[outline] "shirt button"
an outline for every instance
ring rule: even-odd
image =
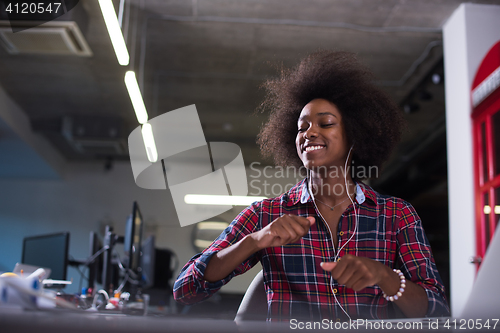
[[[337,288],[334,288],[333,291],[334,294],[337,294],[338,292]]]
[[[345,234],[343,233],[345,232],[341,231],[339,232],[340,236],[343,236]]]
[[[338,319],[337,317],[336,322],[340,322],[341,321],[339,317]]]

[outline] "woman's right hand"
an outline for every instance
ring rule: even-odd
[[[209,282],[214,282],[222,279],[226,277],[239,265],[246,260],[249,256],[262,249],[270,247],[280,246],[295,242],[308,233],[309,229],[315,222],[315,217],[302,217],[294,215],[283,215],[276,219],[264,228],[256,232],[247,235],[240,241],[232,245],[217,252],[210,260],[204,272],[204,279]]]
[[[303,217],[295,215],[287,214],[276,219],[264,228],[250,235],[254,240],[259,250],[271,247],[281,246],[296,242],[308,233],[309,229],[315,222],[315,217]]]

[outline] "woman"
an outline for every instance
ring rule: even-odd
[[[258,141],[265,156],[272,156],[278,165],[303,165],[307,170],[307,177],[281,196],[255,203],[240,213],[226,230],[205,250],[191,259],[183,268],[174,286],[174,299],[188,305],[210,296],[233,277],[246,271],[261,261],[268,302],[268,320],[388,318],[402,314],[407,317],[439,316],[449,314],[442,284],[418,215],[410,204],[398,198],[380,195],[362,182],[387,159],[400,136],[403,122],[396,106],[372,82],[371,74],[351,54],[325,51],[313,54],[303,60],[294,70],[282,73],[281,77],[265,84],[268,93],[262,108],[271,110],[270,120],[261,131]]]

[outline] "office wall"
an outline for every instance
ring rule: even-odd
[[[450,233],[450,268],[451,300],[452,315],[459,316],[467,301],[475,276],[475,266],[469,263],[469,259],[475,255],[474,198],[472,137],[471,108],[471,85],[480,62],[496,41],[500,40],[500,6],[468,4],[462,4],[443,26],[446,106],[448,170]]]

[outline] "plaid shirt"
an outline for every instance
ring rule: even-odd
[[[191,304],[209,297],[235,276],[243,273],[261,261],[268,303],[268,320],[311,319],[317,320],[328,319],[348,319],[335,301],[332,291],[344,309],[352,319],[363,318],[381,319],[395,316],[396,306],[382,298],[383,291],[376,285],[357,292],[330,279],[330,274],[320,267],[321,261],[334,261],[335,254],[330,233],[325,223],[321,220],[307,189],[304,179],[279,197],[256,202],[241,212],[235,219],[209,247],[192,258],[183,268],[174,285],[174,299],[185,304]],[[354,229],[355,218],[352,203],[341,216],[337,232],[338,248],[342,248],[339,257],[348,254],[365,257],[378,261],[391,268],[399,268],[408,279],[424,288],[428,297],[428,316],[449,315],[444,289],[419,217],[411,205],[399,198],[380,195],[367,185],[358,182],[355,203],[359,221],[355,235],[347,245],[343,246],[351,236]],[[267,248],[257,252],[241,263],[229,276],[212,284],[203,279],[205,269],[212,255],[237,242],[247,235],[261,229],[283,214],[293,214],[306,217],[313,216],[317,221],[300,241],[283,246]]]

